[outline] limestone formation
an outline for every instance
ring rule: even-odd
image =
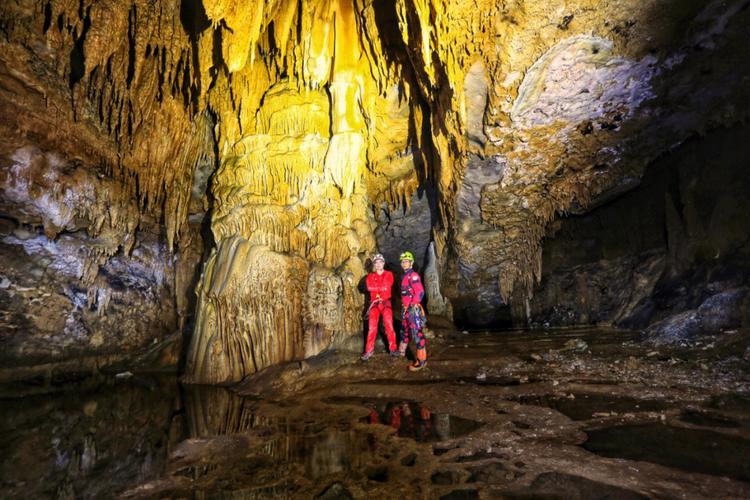
[[[409,246],[428,269],[428,287],[435,310],[474,325],[535,321],[541,306],[533,297],[543,275],[543,248],[561,216],[586,213],[636,187],[651,163],[691,137],[748,119],[748,9],[743,1],[460,0],[256,0],[108,1],[24,0],[0,6],[0,207],[2,264],[30,260],[50,275],[36,298],[49,310],[60,344],[129,354],[179,329],[189,338],[186,379],[198,382],[233,382],[275,363],[311,356],[359,331],[364,298],[358,288],[371,253]],[[23,305],[17,300],[3,310],[2,339],[18,346],[16,361],[22,364],[33,334],[18,333],[21,319],[41,314]],[[65,319],[94,311],[105,323],[81,322],[59,334]],[[129,324],[139,332],[125,343],[114,340],[117,324]],[[632,317],[637,303],[607,304]],[[63,349],[44,355],[52,362],[73,355]],[[669,262],[695,263],[687,254]],[[112,265],[127,276],[111,277]]]

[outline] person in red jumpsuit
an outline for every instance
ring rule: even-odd
[[[425,293],[419,274],[413,269],[414,255],[407,250],[400,255],[401,266],[404,272],[401,283],[402,315],[402,341],[399,346],[400,355],[404,355],[411,337],[415,339],[416,349],[416,362],[408,367],[410,371],[417,371],[425,367],[427,363],[426,342],[424,331],[426,324],[426,315],[421,304]]]
[[[366,361],[373,355],[379,320],[382,316],[390,351],[391,356],[400,356],[396,344],[396,337],[393,325],[393,318],[391,300],[391,292],[394,281],[393,273],[384,269],[385,261],[382,254],[375,254],[372,259],[374,270],[366,277],[366,286],[370,296],[371,304],[368,310],[368,331],[364,353],[360,356],[361,361]]]

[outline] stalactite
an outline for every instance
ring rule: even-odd
[[[352,0],[339,0],[328,2],[279,2],[266,5],[265,13],[277,13],[272,34],[263,24],[258,42],[265,59],[240,63],[237,54],[230,55],[222,44],[224,58],[233,57],[230,69],[239,79],[219,79],[223,96],[251,95],[243,101],[239,126],[233,126],[236,106],[214,99],[221,120],[220,147],[225,151],[212,187],[215,203],[212,228],[219,247],[204,271],[197,329],[190,348],[196,361],[188,365],[191,380],[237,380],[269,364],[314,354],[343,336],[354,333],[362,299],[355,286],[365,273],[361,259],[375,248],[368,200],[389,191],[390,179],[374,175],[367,154],[376,150],[388,158],[407,148],[405,139],[392,130],[408,130],[409,110],[393,93],[387,102],[394,112],[384,117],[378,105],[385,100],[379,94],[380,88],[393,88],[373,79],[372,59],[365,56]],[[225,261],[235,254],[227,250],[239,236],[251,248],[265,248],[264,257],[278,263],[277,276],[288,272],[292,263],[307,262],[305,270],[294,270],[294,275],[305,280],[286,288],[302,308],[273,308],[279,291],[259,283],[252,294],[260,298],[257,303],[244,299],[245,289],[229,287],[220,297],[206,288],[218,269],[233,268],[244,260]],[[216,25],[236,23],[227,5],[213,2],[206,12]],[[416,188],[415,177],[401,183],[398,200],[407,199]],[[269,80],[246,77],[246,67],[262,64]],[[237,338],[235,330],[265,332],[252,336],[252,344]],[[224,317],[233,306],[234,314],[251,322],[239,328],[234,319]],[[229,363],[232,369],[216,371],[208,365]],[[408,178],[409,169],[407,164],[395,175]],[[288,43],[296,47],[291,52],[285,49]]]
[[[373,208],[408,209],[417,190],[428,192],[437,274],[457,296],[492,282],[489,304],[525,300],[541,274],[541,245],[551,221],[563,214],[582,211],[618,189],[623,178],[635,185],[651,157],[684,139],[687,129],[701,131],[710,118],[695,119],[671,135],[648,125],[662,110],[652,104],[666,85],[661,80],[697,51],[679,46],[684,25],[650,16],[635,0],[590,8],[590,2],[513,2],[426,0],[369,1],[365,0],[207,0],[187,6],[185,2],[110,2],[51,0],[28,10],[23,2],[3,3],[2,103],[7,111],[0,126],[41,147],[33,151],[0,145],[20,175],[0,177],[0,186],[24,193],[34,207],[27,216],[52,239],[66,231],[84,229],[94,242],[79,277],[91,285],[91,305],[107,302],[95,292],[98,268],[119,252],[130,253],[137,245],[139,232],[159,226],[167,245],[178,252],[191,245],[188,220],[212,206],[210,226],[217,246],[202,275],[190,379],[234,381],[268,365],[316,352],[357,328],[361,297],[353,286],[364,274],[364,261],[375,248]],[[612,26],[636,25],[653,40],[630,39]],[[687,39],[717,43],[696,20]],[[26,156],[61,175],[45,181]],[[692,5],[684,7],[684,20],[706,16]],[[51,151],[59,152],[68,166],[52,165]],[[737,6],[727,10],[729,18],[747,15]],[[738,110],[723,110],[726,115],[745,116]],[[726,18],[714,29],[730,29]],[[675,52],[666,60],[660,50]]]

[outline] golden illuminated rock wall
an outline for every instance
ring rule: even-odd
[[[372,203],[409,196],[417,185],[407,131],[413,116],[403,86],[392,72],[379,72],[379,48],[368,44],[352,0],[319,2],[247,2],[243,4],[206,3],[206,15],[219,27],[223,68],[208,99],[218,114],[221,164],[213,180],[212,232],[218,245],[206,264],[199,291],[198,320],[188,353],[187,379],[206,382],[232,382],[274,363],[310,356],[359,330],[364,297],[358,287],[365,274],[365,261],[375,249]],[[209,45],[216,34],[206,33],[198,43]]]
[[[528,315],[530,295],[541,274],[541,245],[560,215],[582,213],[638,185],[648,163],[692,135],[748,116],[747,10],[743,2],[654,0],[642,1],[408,0],[70,1],[4,2],[0,62],[0,139],[2,207],[15,220],[39,228],[51,242],[66,232],[83,231],[95,241],[83,285],[93,284],[101,266],[120,254],[129,259],[143,230],[160,237],[158,257],[172,277],[178,317],[186,323],[193,305],[181,290],[197,286],[196,324],[188,351],[187,379],[205,382],[232,382],[274,363],[312,355],[361,329],[362,295],[358,288],[369,256],[386,236],[384,219],[399,211],[399,239],[416,223],[427,253],[431,295],[438,311],[490,324],[509,303],[517,321]],[[204,256],[200,226],[205,219],[214,241]],[[205,257],[200,278],[192,274],[199,258]]]

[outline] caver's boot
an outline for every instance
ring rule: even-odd
[[[416,360],[414,364],[409,365],[408,369],[411,371],[416,371],[420,370],[426,366],[427,362],[426,348],[416,349]]]
[[[399,343],[398,352],[401,357],[404,357],[406,354],[406,352],[408,345],[406,342],[401,342]]]

